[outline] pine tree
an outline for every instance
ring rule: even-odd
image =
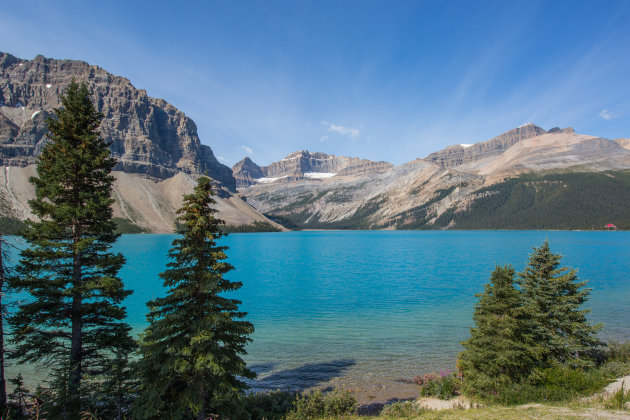
[[[526,304],[526,308],[535,321],[535,340],[546,349],[541,356],[542,366],[551,366],[554,362],[582,367],[592,366],[592,361],[588,356],[592,352],[605,344],[595,337],[602,325],[590,325],[587,319],[588,309],[582,309],[582,305],[588,300],[590,289],[585,289],[586,281],[578,281],[577,270],[560,266],[561,255],[552,253],[548,242],[546,241],[530,255],[525,270],[519,274],[519,280]]]
[[[491,276],[490,282],[485,286],[485,291],[477,295],[478,299],[473,318],[475,325],[471,330],[471,337],[461,344],[466,348],[457,363],[463,374],[464,386],[470,392],[482,392],[495,391],[504,384],[518,382],[527,377],[536,365],[538,347],[533,340],[533,321],[524,310],[521,293],[514,286],[514,269],[510,266],[497,266]]]
[[[14,286],[31,294],[32,299],[20,307],[17,313],[10,319],[19,363],[38,362],[59,372],[57,376],[67,381],[64,392],[58,393],[65,417],[77,418],[84,400],[82,378],[86,375],[99,374],[114,351],[130,344],[129,327],[124,321],[126,313],[121,301],[132,292],[125,290],[118,273],[125,261],[123,256],[110,250],[117,237],[112,219],[111,198],[113,178],[110,172],[115,164],[106,143],[97,132],[102,115],[94,109],[86,84],[79,85],[73,80],[61,97],[61,107],[54,110],[56,118],[48,119],[49,139],[40,156],[37,168],[37,176],[30,179],[35,187],[36,198],[29,203],[34,214],[39,218],[38,222],[29,221],[27,229],[22,235],[30,246],[20,254]]]
[[[17,419],[27,418],[29,403],[29,398],[31,397],[29,389],[25,387],[22,375],[19,373],[17,377],[9,379],[9,381],[13,387],[12,393],[8,395],[9,401],[8,405],[11,411],[8,417],[6,418]]]
[[[211,183],[208,178],[201,177],[192,195],[185,196],[178,220],[184,236],[173,241],[173,247],[169,252],[170,261],[167,270],[160,274],[168,291],[166,296],[149,302],[148,326],[140,343],[141,389],[134,411],[134,418],[191,418],[204,419],[211,413],[216,413],[224,402],[237,399],[247,385],[241,379],[254,377],[240,356],[245,353],[245,347],[253,330],[252,324],[241,319],[247,314],[238,310],[240,302],[222,295],[240,288],[243,284],[225,279],[224,274],[234,269],[226,260],[226,246],[217,246],[217,240],[223,235],[220,226],[223,222],[214,217]]]

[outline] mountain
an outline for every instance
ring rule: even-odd
[[[100,68],[81,61],[51,59],[39,55],[32,60],[22,60],[6,53],[0,53],[0,153],[0,164],[7,166],[23,166],[34,164],[46,140],[46,119],[59,104],[59,96],[73,78],[80,82],[86,82],[91,92],[97,109],[104,115],[100,129],[103,137],[111,142],[112,153],[120,162],[115,169],[130,173],[137,173],[157,179],[166,179],[180,172],[198,174],[206,173],[230,190],[235,190],[235,182],[228,167],[219,163],[210,148],[200,143],[195,123],[182,112],[164,100],[150,97],[145,90],[137,89],[126,78],[113,75]]]
[[[238,191],[248,202],[272,219],[290,228],[369,229],[438,229],[461,228],[587,229],[600,228],[608,222],[630,230],[630,215],[626,204],[630,198],[630,142],[626,139],[611,140],[576,133],[570,128],[545,130],[533,124],[527,124],[488,140],[471,145],[450,146],[421,159],[374,172],[345,175],[341,173],[329,178],[317,180],[288,178],[286,182],[262,180]]]
[[[219,216],[231,225],[248,225],[254,223],[272,223],[235,194],[236,184],[230,168],[218,162],[209,146],[201,144],[195,123],[182,112],[164,100],[148,96],[145,90],[135,88],[128,79],[111,74],[101,68],[81,61],[46,58],[40,55],[31,60],[23,60],[6,53],[0,53],[0,163],[4,168],[0,174],[0,183],[12,204],[12,218],[24,219],[32,216],[27,204],[33,193],[28,177],[35,174],[34,166],[46,140],[46,120],[60,103],[59,96],[72,79],[87,83],[97,109],[104,115],[100,128],[101,136],[111,143],[112,154],[119,161],[114,170],[116,181],[114,188],[114,215],[124,224],[149,232],[170,232],[174,230],[175,212],[180,205],[182,195],[191,192],[197,177],[207,175],[217,181]]]
[[[256,164],[247,156],[231,168],[238,187],[247,187],[259,183],[297,181],[305,179],[324,179],[339,175],[355,175],[386,170],[394,166],[390,163],[382,161],[377,162],[351,157],[338,156],[321,153],[311,153],[307,151],[299,151],[290,154],[284,158],[267,166],[261,167]]]
[[[531,123],[529,123],[512,130],[487,141],[475,144],[461,144],[448,147],[440,151],[430,154],[426,159],[447,168],[454,167],[465,163],[474,162],[489,157],[498,155],[514,144],[522,140],[540,135],[546,133],[545,130]]]

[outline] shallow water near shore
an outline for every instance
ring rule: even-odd
[[[253,390],[282,389],[304,390],[313,387],[341,386],[365,390],[366,394],[390,394],[414,392],[414,388],[399,382],[430,371],[451,369],[471,326],[476,293],[481,292],[496,264],[512,264],[517,271],[523,269],[529,252],[548,238],[553,251],[563,254],[562,265],[578,268],[580,280],[588,280],[592,292],[588,305],[592,310],[591,320],[607,324],[601,334],[602,338],[630,339],[630,232],[498,231],[319,231],[301,232],[232,234],[220,241],[228,247],[229,262],[237,268],[225,276],[231,280],[243,282],[243,287],[233,295],[242,300],[242,308],[256,329],[245,360],[259,377],[250,383]],[[130,323],[137,334],[145,327],[146,301],[165,293],[157,274],[165,269],[167,252],[175,235],[122,235],[115,248],[126,256],[128,262],[120,274],[133,293],[126,301]]]

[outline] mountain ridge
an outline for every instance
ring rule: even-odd
[[[192,193],[197,177],[207,175],[214,179],[218,216],[230,226],[246,226],[280,228],[236,195],[236,184],[230,168],[218,162],[209,146],[201,144],[195,123],[182,112],[163,99],[148,96],[145,90],[135,88],[127,78],[114,75],[99,67],[79,60],[58,60],[38,55],[32,60],[24,60],[7,53],[0,53],[0,187],[9,200],[10,205],[9,214],[0,214],[0,222],[16,225],[15,221],[33,218],[28,202],[34,196],[34,190],[28,179],[36,174],[35,167],[39,155],[47,140],[46,120],[60,104],[59,96],[71,81],[86,82],[97,110],[104,114],[99,129],[102,138],[111,143],[112,154],[118,161],[112,173],[115,178],[113,188],[114,216],[136,230],[159,233],[173,232],[175,228],[176,211],[182,204],[182,195]]]
[[[287,182],[257,183],[238,190],[249,203],[272,219],[288,227],[299,229],[447,229],[479,225],[462,216],[468,214],[478,218],[482,216],[475,209],[488,208],[490,212],[505,212],[501,205],[481,204],[498,196],[507,201],[514,200],[524,206],[530,202],[518,199],[513,195],[523,193],[532,200],[539,196],[546,204],[536,207],[536,212],[518,211],[519,217],[544,214],[549,206],[566,203],[568,199],[550,199],[549,194],[587,200],[579,191],[579,182],[584,180],[590,191],[607,191],[619,196],[627,179],[624,173],[630,169],[630,141],[624,139],[610,140],[588,135],[576,134],[572,128],[545,130],[533,124],[526,124],[488,140],[471,145],[451,146],[420,159],[377,172],[347,177],[336,176],[315,182],[304,179],[297,179]],[[630,229],[630,219],[619,218],[620,209],[608,206],[604,201],[608,198],[603,193],[592,197],[589,203],[591,213],[602,207],[611,218],[617,218]],[[570,216],[575,209],[566,208],[566,216],[576,225],[572,228],[596,228],[606,215]],[[484,220],[510,221],[515,226],[530,226],[522,220],[484,215]],[[546,180],[545,175],[561,174],[561,179]],[[526,176],[533,176],[536,180],[508,181]],[[549,190],[546,186],[549,182],[563,187]],[[609,199],[618,207],[622,201]],[[585,175],[575,176],[563,175],[573,173]],[[587,174],[609,174],[602,177]]]
[[[234,165],[232,169],[238,187],[248,187],[259,182],[290,181],[298,181],[304,179],[321,179],[339,175],[354,175],[369,172],[375,172],[390,169],[394,165],[384,161],[372,161],[355,157],[338,156],[319,152],[310,152],[305,149],[288,154],[285,158],[262,167],[254,163],[250,158],[246,157]]]
[[[201,144],[195,123],[182,112],[163,99],[148,96],[145,90],[135,88],[127,78],[112,74],[97,66],[78,60],[58,60],[38,55],[32,60],[24,60],[0,51],[0,146],[0,164],[8,166],[25,166],[34,164],[46,141],[46,118],[52,115],[52,109],[60,105],[59,96],[72,79],[86,83],[91,92],[96,109],[104,115],[100,128],[101,136],[111,144],[112,155],[119,160],[115,169],[130,173],[137,173],[157,179],[166,179],[181,171],[190,174],[207,174],[233,192],[236,186],[230,168],[218,162],[209,146]]]

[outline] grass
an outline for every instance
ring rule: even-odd
[[[602,418],[615,418],[612,411],[605,411],[597,408],[581,407],[573,407],[542,405],[530,405],[532,406],[508,407],[493,406],[467,410],[459,410],[423,411],[410,417],[382,416],[359,416],[325,417],[318,418],[318,420],[331,420],[335,419],[352,420],[358,420],[375,419],[384,420],[405,418],[408,419],[415,419],[472,420],[499,420],[542,419],[569,419]],[[627,410],[626,412],[620,412],[618,418],[628,414]]]

